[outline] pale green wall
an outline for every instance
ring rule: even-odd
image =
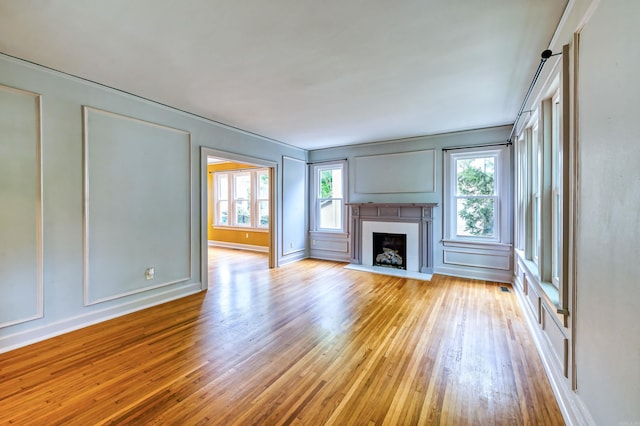
[[[319,162],[346,158],[348,163],[349,182],[348,201],[356,203],[364,202],[391,203],[437,203],[440,205],[434,209],[433,231],[434,251],[434,268],[436,273],[444,267],[443,256],[444,248],[442,244],[443,232],[443,148],[506,143],[512,126],[502,126],[491,128],[377,143],[309,151],[309,162]],[[372,172],[367,175],[367,179],[378,179],[383,180],[394,179],[398,181],[397,187],[413,187],[420,186],[411,181],[425,175],[435,176],[434,191],[366,194],[357,192],[357,157],[382,156],[385,162],[396,162],[380,169],[377,175]],[[481,278],[510,281],[512,277],[511,270],[496,272],[488,268],[471,268],[459,267],[455,274],[470,276],[476,275]],[[412,156],[398,156],[386,154],[419,152],[433,150],[434,161],[422,164],[406,160]],[[511,242],[512,233],[510,219],[507,218],[509,230],[507,240]],[[404,170],[403,174],[386,172],[391,169]]]
[[[578,81],[579,123],[579,209],[577,259],[576,354],[578,394],[598,425],[640,425],[640,150],[639,103],[640,85],[640,27],[638,23],[640,4],[637,0],[602,0],[581,32]]]
[[[29,307],[18,306],[7,318],[0,317],[0,352],[43,338],[201,290],[201,175],[200,148],[206,147],[238,155],[247,155],[275,164],[276,172],[281,173],[283,156],[307,161],[305,151],[216,123],[145,100],[12,58],[0,54],[0,84],[40,94],[42,114],[43,250],[42,265],[44,317],[10,325],[11,319],[31,315],[38,295],[27,293]],[[94,211],[88,224],[99,226],[89,232],[88,251],[84,248],[83,143],[83,106],[118,114],[104,123],[105,115],[96,114],[88,125],[90,147],[107,150],[89,160],[89,176],[100,180],[97,187],[90,187],[89,200],[107,204],[112,214],[102,215]],[[277,252],[280,263],[288,260],[281,251],[282,197],[287,191],[279,174],[276,179]],[[149,194],[157,189],[156,166],[145,162],[147,152],[149,159],[173,170],[176,185],[166,183],[166,195]],[[112,206],[108,203],[109,179],[124,176],[131,182],[132,188],[119,181],[120,192],[114,195]],[[163,250],[153,253],[153,247],[169,247],[171,238],[181,247],[180,254],[172,257]],[[163,214],[153,214],[175,201],[180,205],[169,212],[175,220],[171,223],[162,222]],[[0,260],[4,265],[11,263],[9,273],[24,274],[25,270],[4,254]],[[1,282],[0,297],[7,297],[19,283]],[[155,134],[154,125],[135,124],[126,117],[180,130],[174,134],[163,127]],[[121,297],[85,306],[85,284],[95,292],[89,294],[89,303],[116,295]],[[119,257],[118,246],[137,246],[135,255]],[[146,281],[142,276],[148,266],[156,267],[156,281]],[[20,208],[2,191],[2,209]],[[32,238],[29,234],[29,253],[23,256],[31,269],[34,260]],[[94,268],[89,270],[89,281],[85,280],[85,255]],[[6,137],[10,123],[1,122],[0,134]],[[157,222],[148,226],[136,219],[144,216]],[[163,234],[150,234],[153,226],[164,226]],[[306,199],[298,200],[301,211],[306,212]],[[151,283],[170,283],[157,288],[146,288]],[[107,257],[100,257],[99,248],[108,248]],[[123,143],[109,148],[109,138]],[[24,175],[32,178],[37,170],[27,170]],[[151,244],[143,243],[146,234]],[[296,231],[305,239],[304,230]],[[15,150],[6,155],[19,155]],[[122,218],[115,222],[113,214]],[[100,273],[91,278],[91,271]],[[112,226],[113,236],[107,231]]]

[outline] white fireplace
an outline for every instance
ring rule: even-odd
[[[433,209],[437,204],[429,203],[348,203],[351,210],[351,266],[358,266],[359,268],[390,269],[395,268],[374,267],[373,256],[373,233],[406,234],[406,271],[401,271],[421,277],[433,274],[433,234],[432,227]]]
[[[417,223],[387,222],[362,221],[362,240],[361,244],[362,250],[362,259],[361,264],[365,266],[373,266],[373,233],[406,234],[406,271],[419,272],[419,231]]]

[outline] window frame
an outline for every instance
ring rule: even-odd
[[[269,169],[264,169],[256,170],[256,174],[255,183],[256,184],[254,201],[255,223],[255,227],[260,228],[268,229],[270,220],[269,213],[269,190],[270,192],[269,183]],[[267,202],[267,223],[264,225],[261,224],[260,209],[260,202]],[[266,199],[265,197],[260,197],[260,177],[265,175],[267,178]]]
[[[552,231],[551,244],[551,280],[553,285],[559,288],[562,274],[562,255],[563,249],[562,228],[563,208],[562,204],[563,190],[563,178],[562,174],[563,168],[562,124],[562,108],[560,96],[560,89],[552,96],[551,124],[552,128],[551,147],[551,188],[552,192],[551,209],[551,227]]]
[[[510,244],[509,219],[509,209],[511,204],[509,175],[510,171],[510,150],[507,144],[497,144],[493,146],[486,146],[444,150],[444,242],[454,242],[480,244]],[[483,157],[495,157],[494,172],[494,183],[495,193],[490,197],[494,199],[494,235],[490,237],[457,235],[457,202],[458,198],[457,191],[457,176],[456,163],[458,159],[480,158]]]
[[[539,266],[541,247],[542,208],[541,201],[543,167],[542,144],[540,140],[541,135],[537,121],[531,127],[531,167],[530,171],[531,181],[530,189],[531,205],[531,226],[532,244],[531,259],[536,266]]]
[[[347,210],[347,165],[346,161],[332,161],[312,165],[312,189],[311,194],[313,198],[313,207],[311,216],[311,230],[316,232],[333,233],[346,233],[348,225]],[[324,198],[320,197],[320,181],[321,183],[320,172],[328,170],[334,170],[340,168],[342,177],[341,187],[342,197],[336,197]],[[320,221],[320,207],[321,201],[341,201],[341,206],[339,210],[340,214],[340,228],[322,228]]]
[[[268,232],[269,228],[269,222],[265,225],[260,225],[259,204],[260,200],[269,202],[269,192],[266,199],[256,199],[259,192],[259,184],[258,180],[261,175],[266,175],[269,177],[269,168],[256,168],[254,169],[222,170],[213,172],[214,211],[212,227],[219,229],[236,229]],[[249,198],[239,197],[236,196],[236,178],[248,175],[249,177],[250,193]],[[238,223],[236,215],[238,202],[247,202],[250,219],[250,224]],[[219,204],[224,201],[227,201],[227,223],[223,223],[220,215],[222,211]],[[226,200],[221,199],[220,181],[225,176],[227,180]]]
[[[562,102],[560,91],[557,87],[549,92],[549,96],[541,100],[536,109],[532,111],[532,117],[522,130],[526,145],[526,168],[517,172],[516,180],[525,178],[528,182],[528,190],[518,187],[515,197],[528,197],[529,201],[526,217],[518,219],[514,228],[516,234],[525,229],[524,242],[525,249],[524,257],[534,265],[537,271],[537,278],[542,282],[549,283],[559,290],[562,285],[563,251],[563,223],[564,219],[563,204],[563,167]]]

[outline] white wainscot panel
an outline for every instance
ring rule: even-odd
[[[568,341],[561,328],[553,319],[554,314],[550,313],[545,306],[542,310],[542,328],[551,348],[553,349],[553,353],[558,364],[561,368],[565,377],[568,377]]]
[[[336,240],[322,239],[316,238],[312,240],[312,250],[319,250],[336,252],[341,253],[348,253],[348,241],[344,239],[340,240]]]
[[[444,264],[451,264],[472,267],[486,268],[504,270],[510,270],[511,258],[510,254],[492,253],[493,254],[481,253],[472,251],[445,249],[444,252]]]
[[[43,317],[42,231],[41,134],[40,95],[0,85],[0,297],[0,328]]]
[[[535,287],[531,283],[531,281],[528,276],[525,276],[525,285],[527,297],[527,303],[533,314],[536,322],[541,323],[541,299],[537,293]]]

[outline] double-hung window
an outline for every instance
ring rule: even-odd
[[[230,224],[229,217],[229,173],[217,173],[214,175],[215,189],[214,191],[215,195],[215,205],[214,209],[215,213],[215,224],[219,226],[227,226]]]
[[[539,140],[538,126],[534,125],[531,132],[532,160],[531,178],[532,186],[531,198],[532,212],[532,232],[533,238],[532,255],[532,259],[537,265],[539,262],[539,257],[541,242],[541,226],[542,218],[541,214],[542,168],[543,164],[542,149],[542,145]]]
[[[503,219],[507,214],[503,211],[507,203],[503,199],[509,193],[503,176],[506,147],[498,147],[494,149],[465,149],[445,151],[446,169],[445,179],[446,215],[445,239],[450,240],[482,242],[501,242],[502,235],[507,233],[503,230]]]
[[[562,210],[563,196],[563,154],[561,132],[561,108],[559,91],[552,97],[552,106],[551,114],[552,118],[551,161],[552,211],[551,215],[552,227],[552,250],[551,265],[552,271],[551,276],[553,284],[558,288],[560,283],[563,245],[562,236],[562,222],[563,214]]]
[[[257,184],[256,204],[257,220],[256,227],[267,228],[269,224],[269,175],[268,170],[260,170],[256,172]]]
[[[330,163],[313,166],[313,174],[315,204],[314,209],[314,227],[316,231],[344,232],[345,228],[344,218],[345,204],[344,172],[345,172],[344,162],[338,163]]]
[[[233,214],[234,212],[233,222],[236,226],[245,227],[252,225],[251,202],[252,198],[251,183],[251,173],[247,172],[240,172],[231,174],[233,181]]]
[[[523,130],[523,134],[526,148],[521,150],[528,158],[523,167],[517,170],[516,180],[523,181],[528,180],[528,186],[517,187],[516,198],[521,199],[529,195],[530,202],[527,215],[518,217],[516,224],[516,234],[524,231],[525,247],[524,256],[537,267],[538,277],[541,282],[551,283],[559,289],[561,285],[563,254],[563,223],[565,216],[563,209],[563,190],[564,184],[563,171],[562,108],[559,92],[556,92],[551,98],[545,99],[540,103],[539,112],[534,113],[530,125]]]

